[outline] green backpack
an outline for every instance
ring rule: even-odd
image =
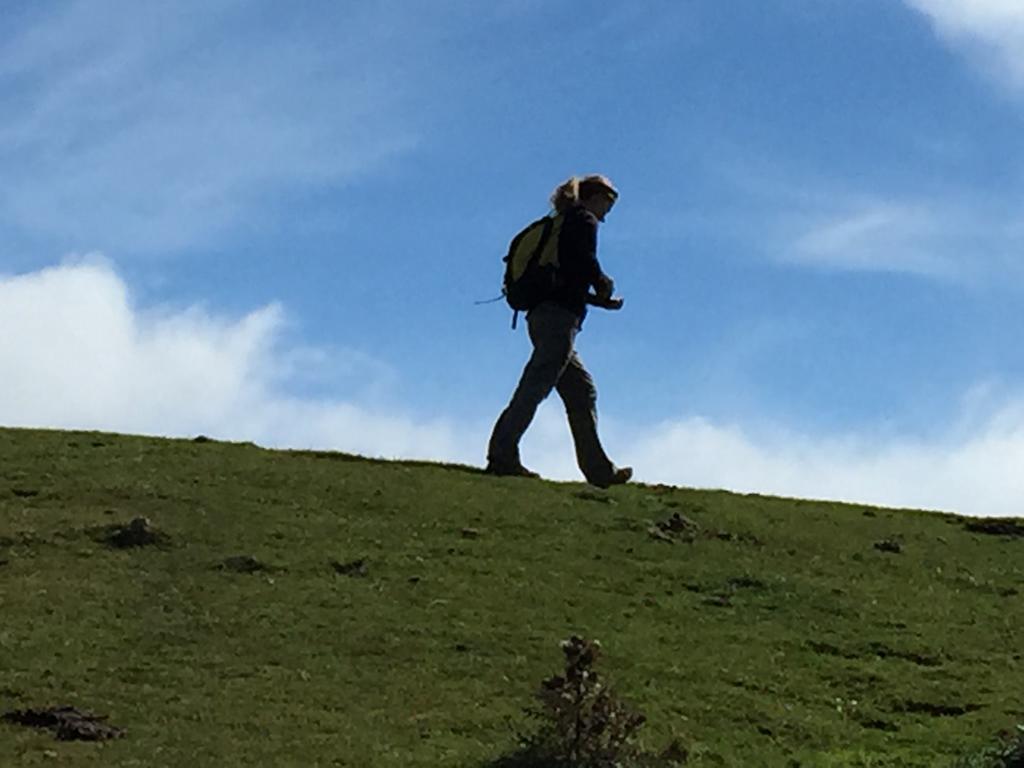
[[[514,237],[503,260],[506,264],[503,285],[503,294],[508,304],[516,313],[513,318],[514,329],[518,312],[532,309],[550,296],[557,284],[558,256],[558,241],[564,219],[563,214],[551,214],[531,223]]]

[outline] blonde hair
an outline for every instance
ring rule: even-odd
[[[571,207],[581,201],[586,200],[596,194],[602,193],[611,195],[613,199],[618,198],[618,191],[606,176],[599,174],[592,174],[583,177],[573,176],[558,186],[553,192],[550,198],[551,204],[556,213],[563,213]]]

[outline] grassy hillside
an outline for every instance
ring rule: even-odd
[[[0,765],[482,767],[509,751],[538,682],[560,668],[559,642],[575,632],[602,641],[604,671],[622,695],[648,715],[642,741],[654,748],[677,736],[690,748],[689,766],[941,766],[1024,719],[1024,537],[969,531],[964,519],[947,515],[640,485],[599,492],[584,485],[486,477],[470,468],[371,461],[334,453],[268,451],[251,445],[46,431],[0,430],[0,711],[66,704],[107,715],[127,736],[99,743],[57,741],[47,732],[0,722]],[[107,527],[144,515],[168,538],[158,545],[121,549],[104,542]],[[698,523],[700,529],[663,525],[675,512]]]

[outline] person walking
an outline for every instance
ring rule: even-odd
[[[519,452],[519,443],[541,403],[554,388],[564,403],[574,443],[577,462],[588,483],[604,488],[628,482],[634,473],[630,467],[616,467],[604,452],[597,431],[596,388],[575,349],[575,342],[590,304],[615,311],[622,307],[622,298],[613,298],[614,281],[602,271],[597,258],[597,230],[618,199],[618,191],[607,177],[596,174],[583,177],[573,177],[556,188],[551,197],[553,216],[562,216],[557,245],[557,265],[553,286],[546,297],[526,312],[527,324],[533,351],[509,403],[496,422],[488,446],[486,471],[493,475],[535,477],[539,476],[522,465]]]

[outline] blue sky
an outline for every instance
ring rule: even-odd
[[[600,258],[627,301],[622,313],[592,312],[578,343],[595,379],[608,451],[646,480],[989,514],[1018,514],[1024,446],[1024,355],[1018,330],[1024,289],[1024,154],[1024,7],[998,0],[568,2],[304,3],[297,9],[270,2],[7,2],[0,32],[0,315],[0,424],[92,428],[184,436],[199,432],[275,446],[319,447],[481,464],[488,429],[510,394],[529,350],[503,303],[474,304],[497,295],[506,243],[523,224],[544,213],[551,188],[571,174],[605,172],[623,194],[600,234]],[[523,446],[524,461],[554,478],[578,478],[559,405],[547,402]]]

